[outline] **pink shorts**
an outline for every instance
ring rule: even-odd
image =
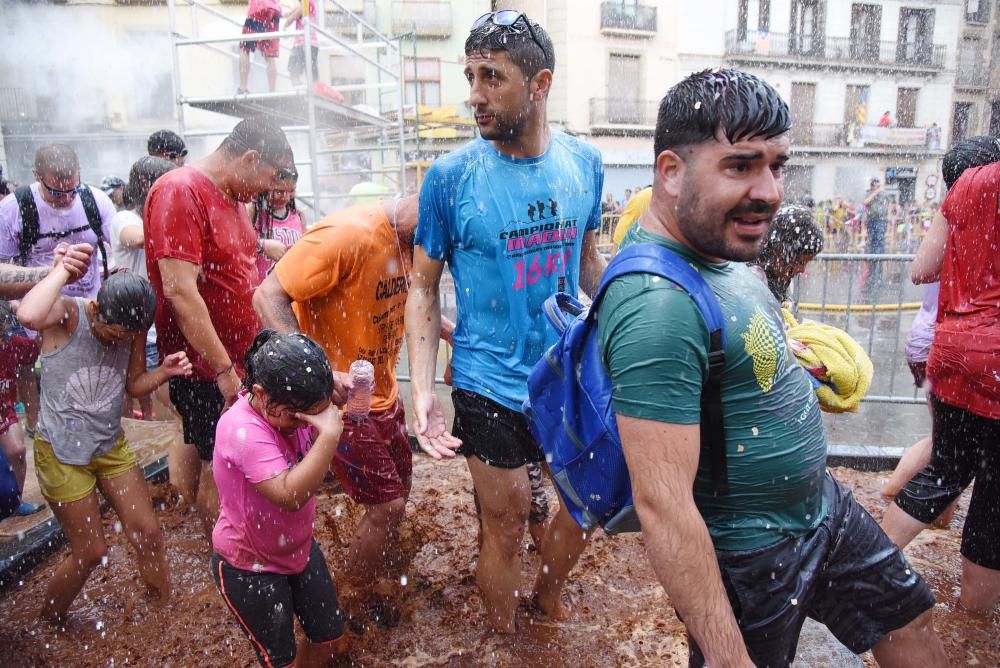
[[[412,477],[412,453],[408,439],[403,403],[397,399],[395,406],[387,410],[371,413],[367,419],[359,424],[352,421],[345,412],[344,419],[344,428],[334,460],[334,469],[346,492],[356,501],[365,505],[379,505],[407,496],[410,490]]]

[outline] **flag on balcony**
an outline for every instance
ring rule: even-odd
[[[863,127],[866,123],[866,118],[868,91],[868,87],[865,86],[860,89],[859,99],[855,108],[855,120],[857,121],[858,125]]]

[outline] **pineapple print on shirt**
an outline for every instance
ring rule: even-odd
[[[754,375],[761,390],[766,393],[772,389],[779,369],[780,355],[779,351],[784,344],[784,340],[782,334],[762,309],[758,306],[750,320],[747,330],[741,335],[744,340],[744,347],[746,352],[752,359]]]

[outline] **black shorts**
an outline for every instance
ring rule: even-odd
[[[988,569],[1000,570],[1000,524],[996,521],[1000,514],[1000,420],[989,419],[943,402],[932,393],[930,397],[933,418],[931,462],[910,481],[896,497],[895,503],[910,516],[924,523],[932,523],[975,480],[962,537],[961,554],[971,562]]]
[[[184,442],[194,445],[201,460],[212,461],[215,438],[217,424],[225,404],[225,400],[214,381],[193,380],[185,378],[176,377],[169,380],[169,397],[182,419]]]
[[[885,635],[906,625],[936,604],[932,592],[870,515],[856,502],[851,493],[827,473],[824,490],[828,514],[820,525],[801,538],[790,537],[756,551],[717,551],[722,579],[752,661],[759,666],[789,666],[795,656],[799,633],[807,616],[823,624],[850,650],[859,654],[871,648]],[[692,638],[690,666],[704,666],[704,658]]]
[[[452,392],[455,416],[452,434],[462,440],[463,445],[455,452],[467,456],[475,456],[488,465],[508,469],[520,468],[530,462],[541,462],[544,458],[544,454],[529,430],[523,414],[473,392],[455,388]]]
[[[292,47],[288,63],[288,71],[291,76],[296,77],[301,76],[305,70],[305,66],[304,45],[298,45]],[[319,80],[318,57],[318,46],[311,46],[311,63],[312,81]]]
[[[297,617],[309,641],[318,644],[334,642],[343,635],[344,622],[337,598],[336,590],[322,553],[317,544],[313,541],[307,566],[300,574],[292,575],[246,571],[232,566],[213,551],[211,561],[212,575],[226,603],[251,641],[261,665],[278,667],[291,664],[295,660],[296,648],[293,615]]]

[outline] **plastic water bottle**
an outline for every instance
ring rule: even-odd
[[[349,417],[356,422],[361,422],[369,415],[371,403],[371,397],[374,387],[374,366],[366,360],[357,360],[350,365],[349,372],[349,378],[351,382],[351,388],[348,393],[347,410]]]

